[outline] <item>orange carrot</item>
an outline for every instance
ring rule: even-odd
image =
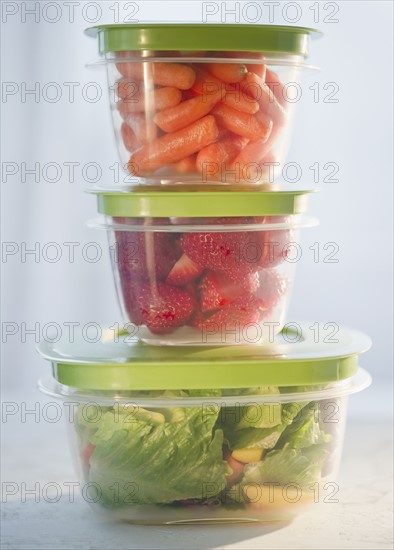
[[[255,141],[259,139],[266,141],[271,133],[272,127],[272,120],[266,115],[258,113],[261,116],[247,114],[228,107],[227,105],[219,104],[213,109],[212,114],[214,114],[220,124],[232,132],[245,137],[251,141]]]
[[[141,95],[141,91],[143,86],[143,82],[137,82],[133,80],[123,77],[118,80],[115,84],[115,89],[117,96],[121,99],[126,100],[133,101]]]
[[[175,87],[181,90],[185,90],[191,88],[195,79],[195,71],[190,67],[186,65],[178,63],[156,62],[146,62],[142,63],[138,62],[118,63],[117,67],[122,76],[138,80],[143,80],[146,84],[151,83],[158,85],[165,86]]]
[[[141,144],[148,143],[156,139],[158,130],[152,119],[147,117],[146,114],[136,113],[128,114],[128,112],[122,112],[121,107],[121,102],[118,105],[120,113],[125,122],[129,125],[132,130]]]
[[[124,121],[121,126],[121,134],[123,142],[127,150],[132,153],[134,151],[140,146],[139,142],[132,129],[131,129]]]
[[[259,140],[255,142],[247,144],[230,165],[229,172],[234,171],[237,175],[237,181],[241,180],[255,183],[258,181],[273,181],[279,174],[279,167],[272,164],[276,162],[276,156],[272,149],[278,133],[280,126],[274,126],[268,140],[266,141]]]
[[[184,158],[195,153],[216,139],[218,134],[218,128],[215,119],[212,115],[208,115],[187,127],[172,133],[166,134],[158,138],[152,143],[146,145],[134,153],[131,157],[128,165],[130,171],[135,175],[143,175],[155,170],[166,164],[178,162]]]
[[[252,72],[259,76],[263,81],[265,81],[266,73],[266,67],[265,65],[261,63],[262,64],[247,64],[246,66],[249,72]]]
[[[196,153],[185,158],[174,164],[174,168],[177,173],[181,174],[185,174],[190,173],[196,171]]]
[[[197,156],[196,165],[199,172],[203,174],[206,181],[208,178],[217,179],[220,175],[223,182],[223,177],[227,168],[226,164],[232,161],[247,143],[248,139],[232,134],[230,134],[220,141],[211,144],[201,149]]]
[[[285,108],[287,107],[286,94],[285,89],[284,91],[284,86],[279,79],[277,74],[267,68],[266,73],[265,82],[270,89],[274,94],[279,103]]]
[[[243,92],[259,102],[260,110],[269,116],[274,122],[282,125],[286,118],[286,113],[282,106],[278,101],[271,89],[268,86],[259,76],[254,73],[248,72],[240,84],[240,86]]]
[[[241,81],[243,77],[247,71],[246,66],[242,64],[230,63],[208,63],[207,66],[209,72],[217,78],[226,83],[235,83]]]
[[[227,88],[227,93],[223,100],[223,103],[237,110],[245,113],[254,114],[260,109],[259,102],[244,93],[240,87],[240,83],[236,83],[235,85]]]
[[[192,91],[200,95],[208,95],[216,92],[221,90],[224,97],[227,88],[225,84],[220,80],[207,71],[197,64],[195,64],[194,68],[196,76],[195,80],[192,86]]]
[[[153,110],[157,111],[178,105],[182,99],[182,95],[179,89],[171,87],[163,87],[145,92],[137,92],[133,97],[121,99],[124,103],[124,110],[130,113],[151,111]],[[121,94],[125,89],[123,87]]]
[[[196,68],[196,79],[192,89],[198,94],[208,95],[209,94],[213,94],[220,90],[222,94],[222,102],[239,111],[254,114],[260,109],[257,101],[242,92],[237,82],[234,86],[221,81],[207,71],[200,68]]]
[[[154,117],[155,122],[164,132],[173,132],[185,127],[196,121],[209,113],[216,103],[220,101],[222,93],[218,90],[212,94],[206,95],[199,95],[191,99],[182,102],[176,106],[163,110]]]
[[[255,163],[260,161],[269,151],[272,146],[271,140],[264,141],[260,139],[248,144],[242,150],[235,158],[232,163],[232,168],[235,168],[237,164],[241,166],[244,166],[251,163]]]

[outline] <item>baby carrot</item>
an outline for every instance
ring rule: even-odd
[[[220,101],[222,95],[220,89],[212,94],[206,95],[200,95],[182,102],[176,106],[165,109],[155,115],[154,120],[157,125],[165,132],[173,132],[185,127],[196,121],[209,113],[216,103]]]
[[[286,97],[286,91],[284,90],[284,86],[279,79],[277,74],[267,68],[266,71],[266,76],[265,81],[267,85],[271,90],[274,94],[279,103],[286,109],[287,104]]]
[[[226,83],[235,83],[241,81],[247,70],[245,65],[236,63],[210,63],[206,65],[209,71],[209,72],[217,78]]]
[[[133,131],[128,125],[127,123],[123,122],[121,126],[121,134],[123,142],[127,150],[131,153],[137,149],[140,145],[138,140]]]
[[[227,86],[227,93],[223,99],[223,103],[237,110],[245,113],[254,114],[260,109],[259,102],[244,93],[240,87],[240,83],[238,83],[233,86]]]
[[[174,164],[175,171],[180,174],[185,174],[190,173],[196,171],[196,154],[195,154],[188,156]]]
[[[254,114],[259,110],[258,102],[246,94],[244,94],[237,83],[233,86],[221,81],[206,71],[200,68],[196,68],[196,79],[192,89],[198,94],[208,95],[213,94],[220,90],[222,94],[222,102],[239,111]]]
[[[266,141],[259,139],[259,140],[249,143],[242,149],[233,161],[232,166],[233,168],[238,164],[242,166],[252,163],[258,163],[269,151],[272,146],[271,140]]]
[[[221,90],[224,96],[226,92],[226,85],[220,80],[207,71],[197,64],[195,64],[194,68],[196,76],[195,80],[192,86],[192,91],[197,94],[202,95],[207,95],[215,93],[219,90]]]
[[[127,78],[121,77],[115,84],[115,90],[117,95],[120,99],[125,100],[134,101],[136,97],[141,96],[141,91],[142,83]]]
[[[247,143],[247,139],[233,134],[230,134],[220,141],[211,144],[201,149],[197,156],[196,165],[199,172],[207,179],[211,178],[215,179],[219,176],[222,168],[225,172],[227,168],[226,164],[236,157],[238,154]]]
[[[231,108],[226,105],[220,104],[213,109],[212,114],[214,114],[220,124],[232,132],[245,137],[251,141],[255,141],[259,139],[266,141],[271,133],[272,127],[272,120],[264,114],[257,113],[261,116],[244,113]]]
[[[158,130],[156,126],[153,121],[144,114],[140,113],[124,114],[120,110],[122,117],[132,130],[141,144],[148,143],[156,139]]]
[[[138,112],[156,110],[160,110],[177,105],[182,100],[182,93],[178,88],[170,87],[163,87],[143,92],[139,91],[135,92],[133,87],[136,83],[126,79],[122,79],[118,82],[117,91],[119,96],[127,105],[128,112]]]
[[[249,72],[255,73],[258,76],[264,81],[265,81],[266,73],[266,67],[265,65],[261,63],[262,64],[247,64],[246,66]]]
[[[286,118],[286,113],[282,106],[278,101],[271,89],[268,86],[259,76],[254,73],[248,72],[240,84],[241,89],[245,95],[248,95],[259,102],[260,110],[268,115],[275,123],[282,124]]]
[[[142,175],[155,170],[166,164],[178,162],[184,158],[195,153],[216,139],[218,134],[218,128],[215,119],[211,114],[206,116],[187,127],[172,133],[166,134],[158,138],[152,143],[146,145],[134,153],[131,157],[128,165],[131,172],[135,175]]]
[[[147,84],[152,83],[157,85],[175,87],[181,90],[185,90],[191,88],[195,80],[195,71],[190,67],[186,65],[178,63],[156,62],[147,62],[143,63],[137,62],[132,63],[121,63],[117,64],[119,72],[125,77],[143,81]]]

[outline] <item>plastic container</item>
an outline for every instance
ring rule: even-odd
[[[358,355],[369,348],[370,342],[366,335],[340,327],[332,335],[332,323],[320,325],[320,343],[316,338],[316,325],[292,323],[293,328],[276,337],[273,343],[256,351],[250,347],[224,348],[157,348],[141,344],[131,345],[111,329],[103,331],[101,343],[89,343],[82,337],[73,341],[42,342],[39,347],[40,354],[52,363],[53,376],[40,382],[39,387],[47,395],[65,400],[73,458],[80,478],[80,489],[85,500],[106,517],[133,523],[156,524],[286,521],[303,512],[306,506],[321,506],[323,514],[330,513],[334,502],[338,502],[339,487],[336,481],[345,429],[347,396],[368,387],[371,380],[368,374],[358,367]]]
[[[292,289],[295,267],[302,255],[299,239],[299,228],[313,224],[314,220],[302,218],[300,214],[305,211],[307,192],[216,191],[209,189],[201,191],[165,189],[153,191],[152,187],[138,187],[128,192],[97,191],[99,212],[104,214],[105,218],[90,224],[107,229],[115,282],[127,331],[145,342],[158,345],[191,345],[260,344],[282,329]]]
[[[122,165],[142,182],[155,183],[193,182],[248,183],[271,182],[279,176],[290,141],[295,106],[302,95],[300,80],[309,48],[310,38],[318,35],[317,31],[308,28],[265,25],[165,24],[131,24],[127,25],[103,25],[86,30],[90,36],[98,36],[99,51],[106,63],[110,93],[110,102],[116,139]]]

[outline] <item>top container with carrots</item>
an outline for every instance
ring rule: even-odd
[[[99,50],[107,65],[111,107],[116,138],[122,165],[142,183],[154,183],[211,182],[227,184],[239,183],[252,184],[273,182],[278,176],[289,144],[294,110],[300,91],[300,73],[305,66],[310,40],[317,33],[309,28],[259,25],[173,24],[130,24],[126,25],[103,25],[86,30],[89,35],[98,36]]]

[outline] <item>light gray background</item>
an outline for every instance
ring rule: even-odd
[[[63,166],[63,177],[58,183],[49,183],[42,175],[37,183],[31,175],[23,182],[20,174],[2,178],[2,241],[30,248],[39,243],[41,254],[38,263],[30,254],[23,263],[21,253],[2,258],[2,396],[4,401],[46,402],[35,390],[36,379],[49,370],[35,353],[35,334],[23,335],[23,322],[29,330],[39,323],[39,333],[50,322],[108,322],[120,321],[104,234],[84,227],[85,221],[96,215],[94,199],[82,191],[92,185],[82,177],[82,166],[95,161],[103,167],[99,184],[113,183],[113,172],[108,168],[118,161],[107,103],[105,73],[103,67],[87,71],[85,63],[96,58],[96,43],[83,35],[82,30],[90,24],[82,16],[83,1],[75,8],[75,21],[70,23],[63,3],[59,2],[63,17],[56,23],[45,22],[42,12],[37,23],[29,15],[24,23],[19,12],[2,24],[2,82],[17,84],[18,92],[12,96],[2,96],[2,163],[16,162],[20,171],[22,161],[30,168],[37,162],[44,171],[46,163],[55,162]],[[313,187],[312,172],[307,168],[315,163],[336,162],[340,167],[338,183],[320,183],[320,192],[311,198],[310,213],[320,219],[320,227],[304,230],[303,257],[299,264],[288,320],[332,321],[361,329],[373,338],[373,349],[360,360],[375,378],[373,387],[351,400],[350,415],[352,421],[384,422],[391,414],[392,354],[392,45],[392,2],[339,1],[339,23],[324,23],[322,19],[330,10],[324,11],[325,2],[321,2],[320,23],[313,22],[312,2],[298,2],[303,14],[297,25],[316,26],[325,33],[325,37],[313,43],[310,63],[321,66],[322,72],[307,74],[297,112],[294,134],[288,160],[298,162],[304,171],[298,186]],[[67,451],[62,427],[51,428],[19,423],[18,416],[3,424],[4,478],[18,480],[29,467],[28,452],[22,440],[44,449],[50,459],[59,460],[51,445],[55,441],[62,457]],[[140,20],[201,22],[202,2],[138,2]],[[312,93],[307,87],[315,82],[339,84],[339,104],[314,103]],[[68,260],[66,247],[62,246],[63,257],[57,264],[46,261],[42,246],[51,242],[79,242],[74,263]],[[322,247],[329,241],[339,245],[338,263],[314,262],[309,246],[318,243]],[[84,262],[80,250],[89,241],[100,242],[104,256],[96,263]],[[102,99],[95,103],[84,100],[81,91],[85,83],[98,82],[104,91]],[[63,96],[56,104],[44,100],[43,88],[50,81],[61,85]],[[8,539],[7,548],[42,548],[44,538],[37,534],[37,544]],[[29,89],[37,82],[42,92],[37,102],[30,94],[24,103],[21,91],[24,81]],[[101,2],[102,16],[98,23],[113,22],[114,12],[109,9],[115,2]],[[79,162],[73,183],[69,181],[64,162]],[[78,82],[74,103],[68,100],[65,82]],[[46,456],[36,455],[35,473],[46,468]],[[18,334],[6,337],[5,323],[17,323]],[[282,1],[272,22],[276,24],[286,23],[280,16]],[[267,10],[260,1],[263,16],[258,23],[267,23]],[[55,479],[62,476],[63,461],[59,461]],[[31,519],[38,534],[40,520]],[[93,18],[94,10],[84,14]],[[241,12],[247,2],[240,2]]]

